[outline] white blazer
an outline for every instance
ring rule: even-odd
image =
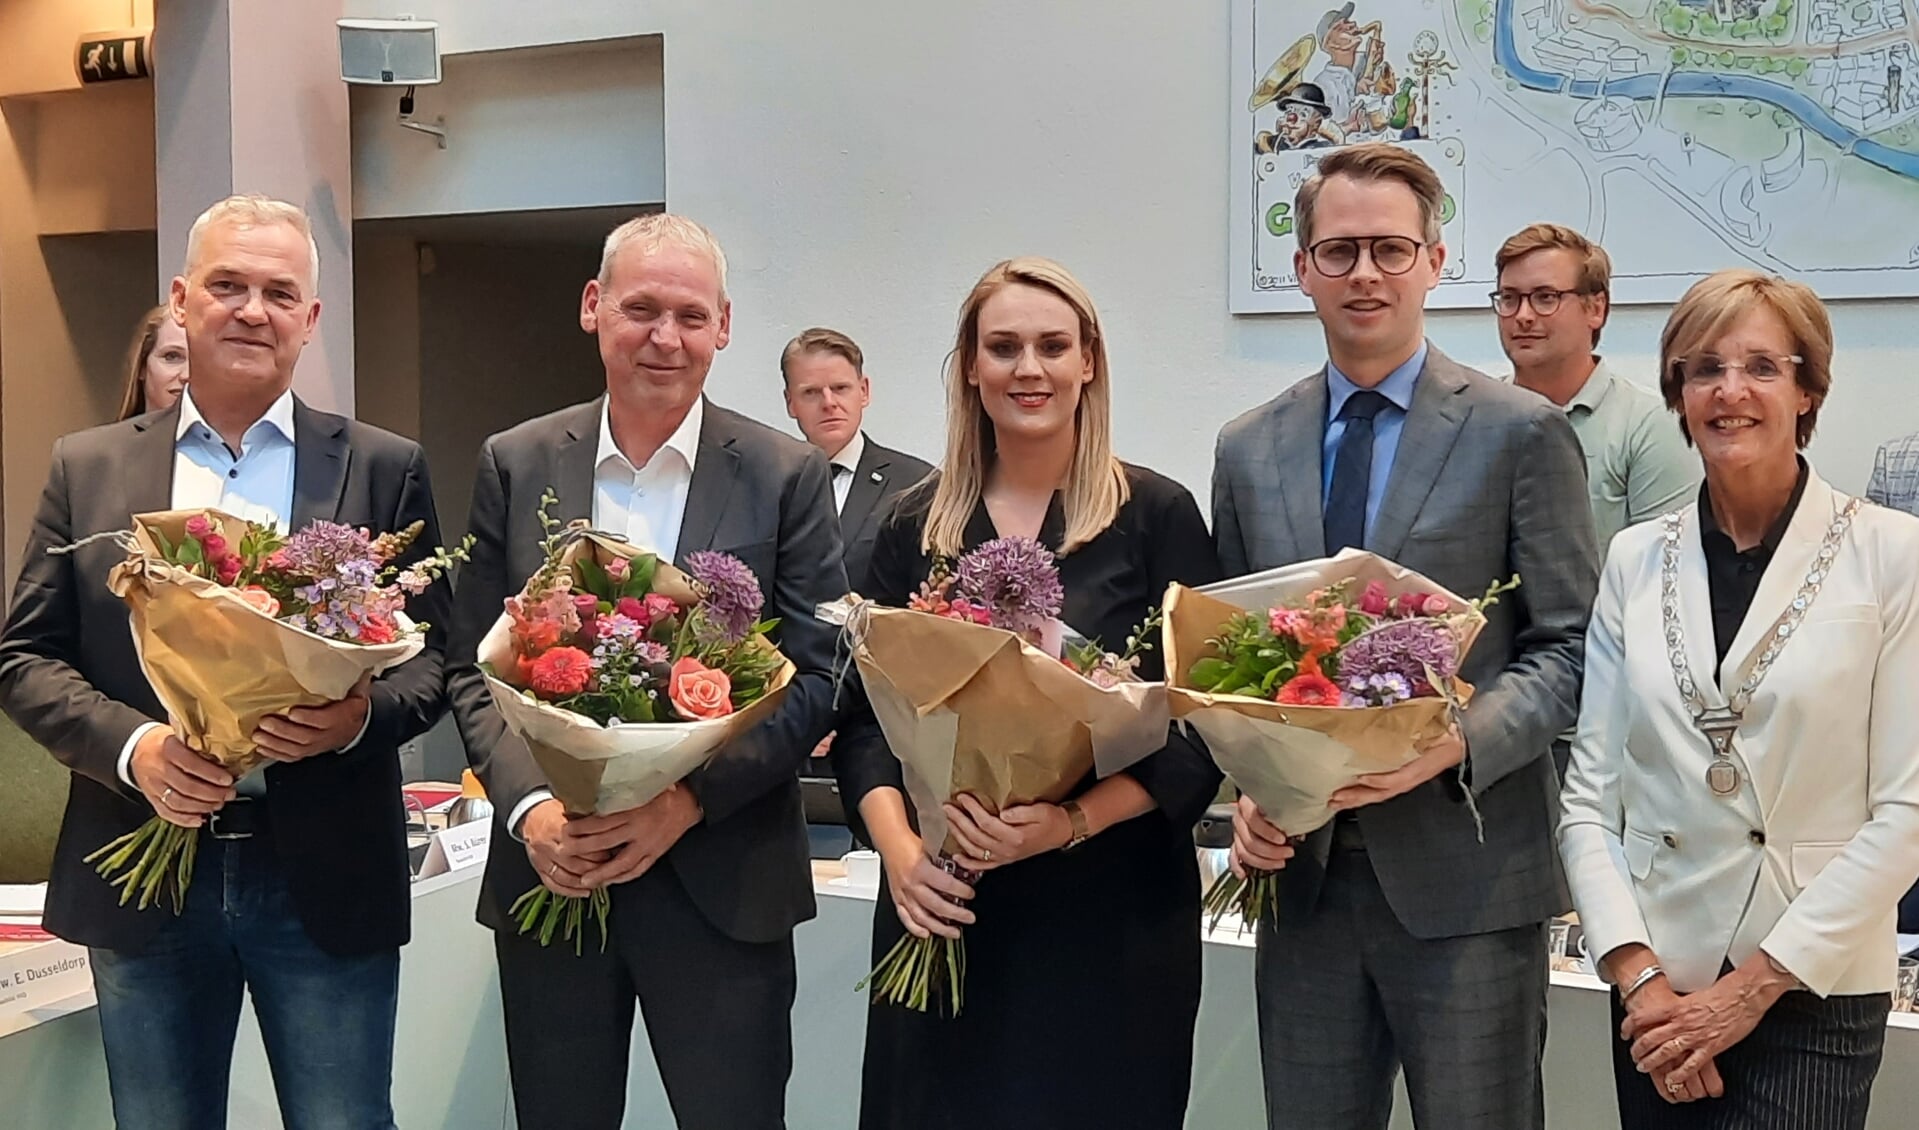
[[[1705,782],[1713,751],[1676,689],[1661,617],[1663,521],[1649,521],[1621,533],[1611,544],[1587,638],[1581,717],[1566,782],[1558,840],[1589,951],[1595,959],[1628,942],[1649,945],[1678,992],[1699,991],[1761,948],[1819,995],[1888,992],[1896,979],[1895,906],[1919,874],[1919,518],[1863,504],[1832,561],[1822,588],[1757,690],[1732,745],[1742,784],[1733,796],[1718,798]],[[1812,474],[1714,687],[1715,644],[1697,504],[1681,510],[1679,617],[1697,690],[1709,708],[1724,706],[1811,570],[1829,526],[1849,499]]]

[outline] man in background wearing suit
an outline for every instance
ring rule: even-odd
[[[704,400],[705,378],[731,333],[723,251],[708,230],[682,217],[654,213],[623,224],[606,239],[599,274],[583,290],[580,325],[597,338],[607,395],[489,437],[481,451],[468,528],[476,540],[458,588],[450,648],[450,693],[463,740],[498,814],[478,917],[494,931],[514,1097],[520,1125],[612,1130],[621,1124],[636,998],[671,1106],[681,1127],[750,1130],[782,1126],[796,979],[792,929],[815,912],[797,770],[832,723],[834,634],[815,611],[847,590],[826,459],[817,450]],[[524,742],[506,731],[474,661],[478,644],[509,598],[541,564],[539,506],[549,487],[559,496],[553,519],[582,519],[675,561],[709,548],[738,556],[757,576],[783,652],[798,668],[777,711],[718,752],[706,766],[643,807],[607,816],[570,817],[552,794]],[[535,882],[572,898],[603,887],[611,893],[610,940],[603,952],[593,938],[581,953],[519,934],[507,910]]]
[[[1551,835],[1557,795],[1549,745],[1576,717],[1585,624],[1596,592],[1598,561],[1578,442],[1562,411],[1543,399],[1456,364],[1424,340],[1423,304],[1446,260],[1439,219],[1445,190],[1433,171],[1409,151],[1377,142],[1334,150],[1298,192],[1296,270],[1323,326],[1330,364],[1224,428],[1215,457],[1214,528],[1224,572],[1233,575],[1327,556],[1349,546],[1375,551],[1467,597],[1518,572],[1524,585],[1495,605],[1462,674],[1477,690],[1458,725],[1400,770],[1362,778],[1333,797],[1341,812],[1330,825],[1292,841],[1243,797],[1235,810],[1234,865],[1280,871],[1278,914],[1259,924],[1256,984],[1269,1126],[1384,1130],[1390,1114],[1393,1075],[1402,1067],[1419,1126],[1536,1130],[1544,1125],[1541,1069],[1548,974],[1545,922],[1569,904]]]
[[[880,522],[895,497],[931,473],[932,467],[920,459],[872,442],[862,430],[863,413],[871,401],[870,382],[863,368],[863,353],[852,339],[839,331],[816,327],[805,330],[790,341],[782,352],[780,364],[787,410],[809,442],[825,453],[832,469],[834,501],[839,514],[848,583],[856,592],[865,584],[867,567]]]
[[[175,735],[142,672],[123,603],[107,589],[107,573],[125,554],[107,539],[58,557],[47,550],[128,526],[133,513],[206,507],[289,531],[326,519],[385,533],[424,522],[417,555],[440,540],[425,461],[416,443],[308,406],[290,392],[295,363],[318,322],[318,261],[308,219],[296,206],[251,195],[215,203],[191,228],[184,271],[171,282],[170,315],[184,327],[195,381],[175,407],[58,439],[0,651],[0,706],[74,773],[56,852],[44,918],[49,931],[89,947],[116,1122],[146,1130],[192,1130],[226,1125],[229,1071],[243,988],[253,998],[286,1127],[393,1127],[390,1087],[401,944],[409,937],[410,892],[397,747],[432,725],[444,706],[441,632],[430,631],[422,654],[339,702],[266,718],[254,738],[271,764],[241,781],[190,751]],[[201,832],[185,908],[128,906],[83,857],[154,816]],[[437,584],[409,603],[411,616],[438,625],[448,605],[445,587]]]
[[[863,369],[863,352],[849,336],[830,328],[812,327],[799,334],[783,349],[780,362],[787,410],[809,442],[827,455],[833,476],[833,497],[838,511],[848,583],[853,592],[865,587],[868,565],[880,524],[895,497],[931,473],[932,466],[917,458],[872,442],[862,430],[863,413],[871,401],[870,381]],[[831,733],[813,750],[813,758],[803,771],[807,776],[829,779],[836,777],[830,759]]]

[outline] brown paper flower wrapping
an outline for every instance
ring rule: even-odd
[[[1192,689],[1187,679],[1195,661],[1220,654],[1209,642],[1236,613],[1304,603],[1310,592],[1353,579],[1355,600],[1369,581],[1381,581],[1390,596],[1413,592],[1443,596],[1457,612],[1446,618],[1459,637],[1462,661],[1485,624],[1485,618],[1460,597],[1414,572],[1376,555],[1349,549],[1334,557],[1282,567],[1195,589],[1176,584],[1169,587],[1162,631],[1171,712],[1174,720],[1199,732],[1217,764],[1241,792],[1253,798],[1270,821],[1292,835],[1304,835],[1331,821],[1330,796],[1365,774],[1394,771],[1413,760],[1415,745],[1446,732],[1452,708],[1444,698],[1418,698],[1384,707],[1353,708],[1292,706],[1245,695],[1212,694]],[[1462,703],[1471,697],[1471,685],[1455,678],[1451,690]]]
[[[365,674],[381,674],[415,657],[425,644],[417,637],[374,646],[330,639],[279,621],[246,602],[237,591],[164,562],[154,531],[176,546],[186,539],[185,524],[193,517],[207,515],[232,545],[237,545],[251,524],[221,512],[195,509],[133,515],[132,543],[127,558],[109,572],[108,587],[128,604],[134,641],[145,673],[181,742],[240,777],[265,761],[250,738],[263,718],[300,706],[318,706],[344,699]]]
[[[1014,805],[1064,800],[1089,771],[1104,777],[1129,767],[1166,745],[1169,717],[1163,684],[1128,682],[1104,689],[1010,632],[920,612],[884,607],[862,601],[851,606],[848,629],[865,689],[892,752],[900,760],[924,844],[952,849],[942,804],[966,792],[995,812]]]
[[[609,814],[640,807],[703,765],[732,735],[754,725],[775,710],[796,670],[787,660],[772,677],[766,694],[743,710],[719,719],[696,722],[663,722],[602,725],[592,719],[537,700],[488,672],[486,683],[508,729],[525,740],[556,798],[574,815]],[[569,565],[588,553],[602,566],[613,559],[643,556],[647,550],[597,533],[583,533],[562,550],[562,560]],[[511,619],[503,612],[477,648],[479,662],[493,671],[512,670]],[[663,559],[659,562],[652,589],[687,608],[699,601],[691,579]]]

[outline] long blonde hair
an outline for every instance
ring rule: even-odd
[[[1082,388],[1075,420],[1075,450],[1063,503],[1065,534],[1061,554],[1075,551],[1109,527],[1131,494],[1124,468],[1112,452],[1110,375],[1106,347],[1095,306],[1082,285],[1061,264],[1041,257],[1022,257],[999,262],[982,276],[961,306],[955,346],[946,361],[947,411],[947,444],[922,536],[921,551],[951,557],[963,551],[967,523],[980,502],[996,437],[978,388],[966,379],[979,347],[978,321],[981,308],[992,295],[1011,285],[1033,286],[1057,295],[1078,313],[1081,347],[1092,352],[1093,378]]]
[[[162,322],[170,316],[169,307],[163,304],[149,310],[138,325],[129,348],[127,362],[128,378],[117,420],[125,420],[148,412],[145,393],[145,372],[148,361],[154,351]]]

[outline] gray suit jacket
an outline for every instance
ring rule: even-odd
[[[897,496],[929,475],[933,467],[918,458],[877,444],[869,436],[849,487],[846,502],[839,515],[848,581],[853,591],[863,591],[867,581],[867,571],[880,525]]]
[[[1534,924],[1570,905],[1552,836],[1557,790],[1549,746],[1577,715],[1585,628],[1596,593],[1599,555],[1586,495],[1583,454],[1564,413],[1539,396],[1488,378],[1431,349],[1419,379],[1368,548],[1470,598],[1517,572],[1523,586],[1488,610],[1488,624],[1462,668],[1476,692],[1463,718],[1468,754],[1464,777],[1484,827],[1482,843],[1458,776],[1448,773],[1402,796],[1357,811],[1371,861],[1396,917],[1417,938],[1460,936]],[[1217,444],[1214,486],[1214,529],[1223,571],[1230,576],[1326,556],[1322,526],[1322,444],[1329,399],[1324,369],[1225,426]],[[1330,826],[1312,834],[1281,877],[1281,915],[1308,915],[1316,902],[1331,837]]]
[[[1865,494],[1869,500],[1881,505],[1919,515],[1919,433],[1886,442],[1878,449],[1872,474]]]
[[[816,607],[844,596],[846,588],[826,460],[817,449],[708,402],[677,548],[678,559],[703,548],[731,553],[752,569],[765,597],[765,617],[780,619],[776,642],[798,669],[779,708],[758,726],[739,735],[687,781],[704,808],[704,818],[664,856],[701,912],[722,933],[745,942],[774,942],[815,912],[797,770],[833,722],[832,662],[837,630],[816,618]],[[512,928],[506,909],[539,881],[503,822],[528,793],[547,784],[523,740],[507,732],[475,663],[478,644],[513,595],[542,563],[538,509],[542,493],[551,487],[560,499],[549,515],[563,522],[591,517],[601,408],[599,399],[534,419],[488,439],[482,448],[468,528],[476,540],[455,592],[447,660],[450,702],[470,759],[497,812],[478,917],[493,929]]]

